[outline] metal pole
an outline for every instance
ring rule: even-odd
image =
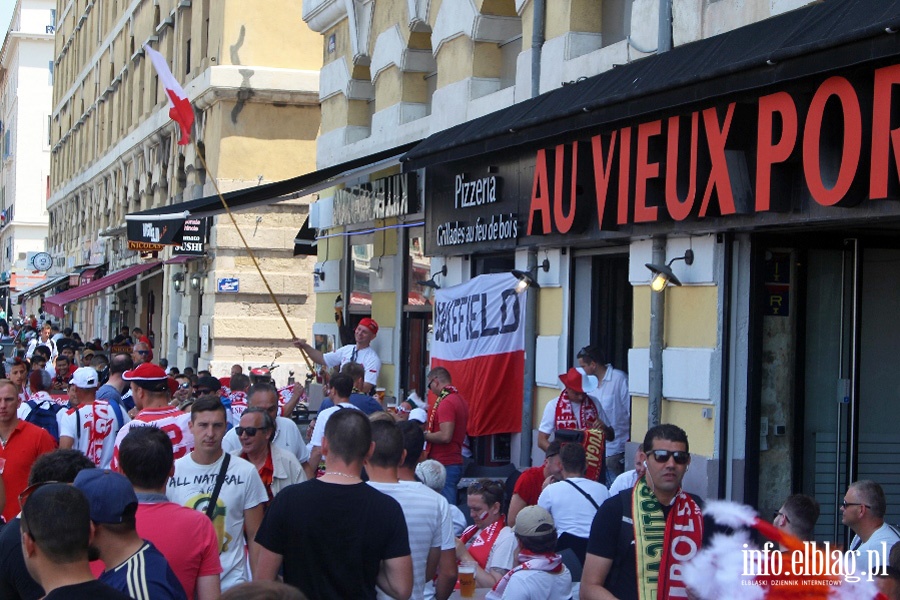
[[[660,0],[659,13],[658,39],[657,54],[671,50],[673,42],[672,37],[672,0]]]
[[[528,289],[525,293],[525,353],[522,421],[520,445],[520,466],[531,466],[531,461],[534,394],[535,389],[536,353],[537,289]],[[526,270],[535,269],[537,262],[536,251],[530,250],[527,255]]]
[[[545,29],[546,9],[545,0],[534,0],[534,10],[533,21],[532,42],[531,97],[537,97],[540,93],[540,85],[541,67],[542,49],[545,39]]]
[[[651,291],[650,317],[649,378],[648,421],[648,429],[660,424],[661,420],[661,407],[663,382],[662,365],[665,297],[664,291],[657,292]],[[663,265],[666,261],[666,237],[659,236],[653,238],[652,255],[652,263]]]

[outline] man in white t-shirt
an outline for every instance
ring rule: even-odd
[[[294,345],[305,352],[315,363],[331,368],[341,366],[347,363],[354,362],[362,364],[365,369],[365,389],[361,391],[368,394],[372,392],[376,385],[381,366],[381,360],[376,351],[370,346],[371,342],[376,336],[379,328],[377,322],[370,318],[362,318],[355,330],[355,344],[346,345],[333,352],[323,353],[312,346],[304,339],[293,340]]]
[[[220,561],[222,566],[221,587],[223,592],[250,579],[245,571],[244,548],[246,539],[248,543],[250,570],[255,573],[259,547],[254,540],[264,513],[264,503],[268,501],[267,493],[256,469],[250,462],[223,451],[221,443],[226,429],[226,409],[217,396],[204,396],[193,403],[190,419],[190,427],[197,445],[191,453],[175,461],[175,472],[168,484],[166,494],[170,501],[211,515],[219,540]],[[213,498],[220,474],[223,478],[218,497]],[[227,457],[228,463],[223,475],[223,462]]]
[[[540,494],[537,505],[545,509],[552,515],[560,537],[558,549],[571,548],[583,563],[592,522],[599,507],[609,496],[608,488],[597,482],[584,478],[587,466],[585,449],[580,444],[570,443],[562,445],[560,452],[563,480],[549,485]]]
[[[445,520],[446,511],[441,503],[447,501],[420,483],[403,482],[399,480],[398,468],[406,455],[403,436],[396,423],[385,421],[372,422],[372,439],[376,447],[366,463],[369,485],[395,499],[400,504],[406,522],[413,566],[413,598],[422,598],[426,583],[434,579],[442,551],[447,551],[454,554],[456,545],[451,523]],[[378,597],[384,599],[389,597],[379,590]]]
[[[631,399],[628,389],[628,381],[626,373],[613,367],[608,361],[605,352],[597,345],[590,345],[581,349],[577,354],[580,367],[589,375],[597,377],[599,383],[597,389],[590,394],[599,403],[608,419],[604,421],[614,430],[614,437],[607,437],[606,448],[607,484],[611,483],[615,477],[623,473],[625,463],[624,459],[625,443],[630,440],[631,417]]]
[[[335,405],[320,413],[317,417],[309,445],[310,449],[308,463],[312,470],[317,469],[322,456],[322,449],[325,427],[330,416],[340,410],[346,409],[361,410],[348,401],[353,388],[353,381],[351,377],[342,373],[331,378],[329,396]]]
[[[95,399],[96,391],[99,386],[98,375],[94,367],[81,367],[75,371],[69,383],[69,396],[77,401],[76,406],[67,410],[59,420],[60,437],[59,444],[61,449],[77,448],[100,469],[108,468],[112,460],[116,436],[120,430],[129,420],[127,416],[119,405],[112,405],[106,401]]]
[[[850,528],[855,534],[849,546],[849,551],[857,551],[856,560],[859,572],[886,574],[883,568],[887,566],[891,549],[900,539],[897,530],[883,521],[886,511],[886,499],[882,486],[871,480],[859,480],[850,485],[840,508],[842,515],[842,523]]]
[[[616,477],[609,489],[609,495],[612,496],[626,489],[632,489],[636,483],[638,479],[644,475],[646,471],[644,465],[647,458],[643,450],[643,444],[639,444],[634,456],[634,469],[625,472]]]
[[[116,437],[115,448],[111,468],[118,471],[118,447],[130,428],[138,426],[155,426],[166,432],[172,442],[175,459],[181,458],[194,449],[194,437],[189,425],[190,416],[177,408],[169,405],[170,394],[169,379],[162,368],[152,363],[144,363],[136,368],[125,372],[122,376],[123,380],[130,383],[132,396],[135,403],[135,408],[139,411],[132,420],[121,429]]]

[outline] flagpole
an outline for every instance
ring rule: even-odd
[[[297,339],[296,335],[261,268],[255,254],[247,242],[227,202],[219,189],[215,176],[212,175],[203,155],[198,146],[196,140],[192,140],[194,148],[206,173],[210,175],[209,179],[212,183],[216,193],[226,211],[267,290],[272,301],[275,305],[289,332],[293,339]],[[305,361],[310,372],[314,372],[314,367],[309,356],[304,349],[300,348],[300,351]]]
[[[164,56],[146,44],[143,47],[155,70],[159,79],[166,91],[166,96],[170,107],[169,115],[178,125],[181,131],[181,136],[177,145],[187,145],[189,141],[193,143],[195,151],[200,160],[205,171],[209,175],[210,171],[196,141],[191,134],[194,118],[193,108],[184,90],[172,73]],[[210,176],[211,181],[218,196],[267,289],[271,299],[277,308],[293,339],[297,338],[282,308],[261,269],[255,255],[246,240],[238,225],[228,204],[220,191],[215,176]],[[300,348],[302,354],[310,372],[314,372],[314,367],[306,351]]]

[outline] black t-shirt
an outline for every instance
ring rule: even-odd
[[[342,485],[312,480],[288,487],[280,492],[271,503],[255,540],[267,549],[284,557],[284,582],[300,589],[310,600],[339,598],[344,599],[374,599],[376,582],[381,560],[410,555],[406,522],[401,507],[397,501],[366,484]]]
[[[94,580],[84,583],[61,587],[54,590],[45,596],[44,600],[131,600],[129,596],[99,581]]]
[[[612,496],[603,503],[594,518],[587,546],[587,553],[613,560],[613,562],[604,584],[605,589],[621,600],[638,600],[636,558],[632,517],[632,509],[630,505],[632,490],[629,489]],[[704,517],[704,545],[715,528],[711,522]],[[666,519],[673,505],[661,507]],[[689,495],[702,507],[703,503],[699,496]],[[623,521],[623,517],[628,517],[629,521]]]
[[[4,526],[0,534],[0,598],[7,600],[37,600],[44,596],[44,590],[28,573],[23,557],[20,533],[19,519],[15,518]]]

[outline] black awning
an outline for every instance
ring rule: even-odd
[[[310,227],[309,222],[309,216],[307,216],[301,228],[297,234],[294,241],[294,247],[293,256],[315,256],[317,252],[316,230]]]
[[[289,179],[222,194],[231,210],[244,210],[287,199],[301,197],[338,184],[350,177],[357,177],[375,171],[387,168],[398,163],[400,157],[419,142],[412,142]],[[217,194],[206,197],[129,214],[125,217],[127,221],[157,221],[171,219],[200,218],[224,213],[225,209]]]
[[[556,137],[567,133],[614,123],[727,95],[756,89],[820,73],[900,55],[900,10],[900,0],[836,0],[815,4],[645,58],[552,91],[432,135],[407,153],[401,160],[408,171],[439,163],[467,158]]]

